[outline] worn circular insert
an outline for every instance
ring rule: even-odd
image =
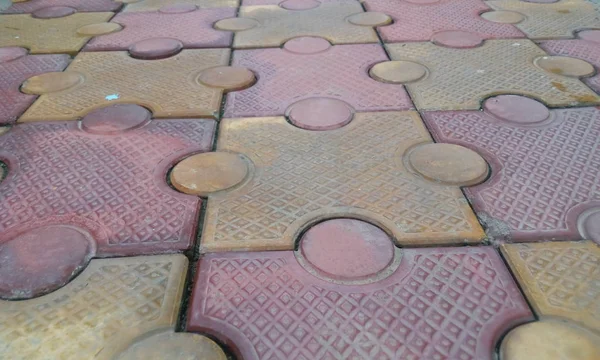
[[[600,360],[600,338],[586,330],[569,323],[556,320],[543,320],[522,325],[510,331],[503,340],[500,349],[500,360]]]
[[[536,59],[535,64],[542,69],[555,74],[572,77],[582,77],[592,75],[594,72],[594,67],[586,61],[580,59],[563,56],[544,56]]]
[[[524,96],[512,95],[500,95],[486,100],[483,105],[484,111],[498,119],[510,122],[522,124],[533,124],[541,122],[549,118],[551,113],[545,105],[537,101]]]
[[[222,88],[229,91],[241,90],[250,87],[256,80],[254,73],[248,69],[243,67],[225,66],[219,66],[202,71],[199,76],[198,81],[203,84],[208,86]]]
[[[596,207],[588,210],[581,214],[577,219],[578,227],[580,234],[584,239],[591,240],[599,244],[600,244],[600,207]]]
[[[151,335],[134,341],[126,350],[116,357],[116,360],[135,360],[164,359],[211,360],[226,360],[227,358],[220,346],[210,339],[202,335],[190,333],[176,333],[169,330],[164,332]]]
[[[81,74],[74,72],[70,72],[54,72],[46,73],[34,76],[26,80],[21,87],[21,91],[27,94],[32,94],[39,95],[62,91],[77,85],[83,83],[84,79]]]
[[[138,105],[130,104],[117,104],[94,110],[87,114],[83,119],[81,125],[83,130],[93,133],[104,134],[114,134],[138,127],[147,122],[151,119],[151,113],[145,108]]]
[[[373,276],[385,269],[393,261],[395,250],[392,240],[383,230],[369,223],[353,219],[335,219],[322,222],[309,229],[300,240],[300,250],[307,262],[323,275],[338,280],[347,280],[360,279]]]
[[[432,40],[433,43],[439,45],[452,48],[471,48],[479,46],[484,40],[480,35],[473,33],[464,31],[453,30],[449,31],[445,31],[439,32],[433,35]]]
[[[15,237],[7,242],[0,244],[0,297],[4,299],[23,299],[35,297],[56,290],[64,285],[85,266],[95,253],[95,245],[92,239],[84,232],[73,227],[56,225],[43,227],[31,230]]]
[[[524,20],[525,16],[521,13],[510,11],[490,11],[481,14],[481,17],[489,21],[497,23],[514,24],[518,23]]]
[[[331,44],[325,39],[317,37],[299,37],[287,41],[284,45],[284,49],[291,52],[299,54],[311,54],[320,53],[327,50],[331,47]]]
[[[379,12],[364,12],[362,13],[355,14],[348,17],[348,21],[354,25],[374,27],[377,26],[389,25],[392,21],[391,17],[383,13]]]
[[[217,21],[214,26],[216,30],[229,31],[242,31],[246,30],[251,29],[259,25],[258,21],[248,18],[228,18],[230,19],[225,19]]]
[[[15,60],[22,57],[27,55],[28,54],[28,50],[24,48],[18,47],[1,47],[0,50],[0,63],[4,63]]]
[[[70,7],[62,6],[50,6],[52,7],[47,7],[36,10],[30,14],[35,18],[43,19],[58,18],[68,16],[75,13],[76,9]]]
[[[409,61],[386,61],[375,65],[370,69],[369,73],[372,78],[378,81],[382,82],[398,84],[408,83],[420,80],[427,74],[427,68],[420,64]]]
[[[465,186],[477,184],[484,180],[488,174],[488,166],[485,160],[477,153],[467,148],[458,145],[438,143],[431,143],[418,146],[409,153],[408,161],[410,166],[419,174],[428,180],[448,185],[456,185]]]
[[[242,182],[246,177],[249,171],[247,163],[240,155],[231,153],[221,152],[212,152],[193,155],[179,162],[173,169],[170,175],[170,179],[173,186],[178,190],[184,193],[194,195],[205,196],[211,193],[229,189]]]
[[[332,130],[343,126],[349,123],[353,117],[353,109],[346,103],[340,100],[328,98],[311,98],[296,102],[289,107],[286,113],[291,123],[298,127],[309,130]]]
[[[81,27],[77,30],[77,34],[84,36],[96,36],[108,34],[116,32],[122,30],[122,26],[117,23],[111,23],[108,22],[104,23],[99,23],[86,25]]]
[[[129,47],[129,52],[132,57],[145,60],[153,60],[166,58],[175,55],[183,48],[183,44],[179,40],[168,38],[154,38],[140,41],[134,44]]]
[[[600,30],[586,30],[578,33],[577,36],[581,39],[594,42],[600,43]]]
[[[285,9],[290,10],[306,10],[318,7],[320,4],[320,2],[313,0],[287,0],[280,3],[279,6]]]

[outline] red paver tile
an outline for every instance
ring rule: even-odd
[[[0,12],[9,14],[10,13],[16,14],[19,13],[31,13],[44,8],[53,7],[69,7],[81,12],[93,12],[116,11],[122,7],[122,2],[112,1],[114,0],[92,0],[94,1],[86,0],[27,0],[29,1],[15,2],[6,9]]]
[[[34,95],[25,94],[19,91],[21,84],[30,77],[44,73],[64,70],[70,61],[69,55],[27,55],[27,50],[22,48],[14,47],[0,48],[0,125],[7,124],[15,122],[19,115],[25,111],[30,104],[38,97]]]
[[[110,21],[124,26],[122,30],[93,38],[86,46],[84,50],[91,51],[126,50],[135,43],[144,40],[157,37],[180,40],[185,48],[226,47],[232,43],[232,33],[213,29],[213,23],[221,19],[234,17],[236,13],[235,8],[226,8],[204,9],[198,10],[194,7],[185,12],[178,12],[168,13],[163,11],[149,12],[130,12],[120,13]]]
[[[474,33],[485,39],[512,38],[524,37],[523,33],[514,26],[510,24],[491,22],[481,17],[480,13],[491,10],[482,0],[443,0],[431,2],[424,4],[414,1],[378,0],[366,0],[365,4],[368,11],[376,11],[385,13],[393,18],[394,23],[377,29],[385,42],[422,41],[428,41],[437,33],[442,31],[459,30]]]
[[[340,45],[324,47],[318,46],[311,42],[311,47],[294,44],[305,39],[300,38],[288,41],[282,49],[236,50],[233,55],[233,65],[249,68],[257,74],[258,80],[254,86],[245,90],[228,94],[225,109],[225,117],[283,115],[288,107],[298,101],[314,97],[324,97],[340,99],[352,106],[356,111],[399,110],[413,108],[412,103],[403,86],[398,84],[384,84],[370,78],[368,72],[374,64],[388,60],[381,45]],[[308,48],[317,53],[301,53]]]
[[[109,109],[84,119],[81,131],[77,122],[48,122],[17,125],[0,138],[1,159],[8,165],[8,175],[0,184],[0,242],[7,241],[21,233],[38,227],[58,224],[74,226],[90,233],[98,245],[98,255],[136,254],[177,251],[187,249],[193,241],[198,220],[199,198],[178,193],[166,184],[166,175],[171,165],[186,154],[210,150],[215,123],[209,120],[176,120],[147,122],[150,113],[131,110],[132,105],[122,105],[117,107],[137,119],[122,126],[106,123],[120,123],[121,114]]]
[[[235,347],[240,356],[246,359],[473,359],[481,360],[492,359],[495,345],[505,331],[519,322],[531,320],[532,314],[497,253],[490,247],[403,249],[399,268],[384,280],[364,285],[341,285],[320,279],[308,273],[298,262],[292,252],[218,253],[207,255],[200,260],[189,316],[188,329],[210,333]]]
[[[524,105],[514,101],[500,101],[499,106],[487,104],[503,97],[489,99],[484,105],[484,111],[426,112],[424,118],[437,141],[454,143],[473,149],[486,158],[491,167],[491,176],[485,183],[464,189],[478,215],[492,233],[501,238],[518,241],[529,240],[568,240],[581,238],[578,228],[577,217],[600,206],[600,179],[597,172],[600,167],[600,109],[595,107],[563,109],[555,109],[545,112],[536,107]],[[513,108],[499,111],[502,106]],[[580,217],[580,223],[586,219]]]

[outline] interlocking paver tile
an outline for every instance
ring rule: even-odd
[[[514,93],[539,98],[550,106],[566,106],[587,103],[600,104],[600,97],[575,77],[570,77],[544,70],[533,62],[548,55],[531,41],[524,39],[489,40],[479,47],[468,49],[447,48],[430,43],[418,43],[386,44],[392,60],[406,60],[416,62],[428,68],[427,77],[406,86],[417,108],[424,110],[456,110],[479,109],[481,101],[488,96],[506,93]]]
[[[7,359],[40,359],[107,358],[103,355],[124,341],[132,341],[140,335],[157,329],[175,326],[180,305],[181,294],[185,284],[187,260],[182,254],[155,256],[92,260],[86,269],[70,283],[54,292],[39,298],[20,301],[0,301],[0,357]]]
[[[166,7],[194,5],[199,8],[208,8],[231,7],[239,7],[239,0],[125,0],[126,5],[123,11],[126,12],[152,11],[156,11]]]
[[[583,0],[562,0],[552,3],[537,3],[524,1],[504,0],[499,1],[486,1],[487,5],[496,10],[503,10],[521,13],[525,16],[525,20],[514,25],[532,39],[567,38],[572,38],[576,30],[580,30],[600,27],[600,19],[595,10],[593,5]]]
[[[262,118],[224,119],[221,124],[218,151],[240,153],[248,158],[250,171],[243,183],[226,192],[211,194],[209,198],[201,245],[205,251],[233,249],[293,249],[295,237],[307,223],[331,214],[365,217],[385,226],[401,244],[433,244],[456,242],[478,242],[483,236],[480,226],[458,187],[431,183],[405,168],[406,152],[414,145],[432,142],[417,112],[395,112],[357,113],[348,125],[335,130],[314,132],[296,128],[282,117]]]
[[[325,38],[333,44],[356,43],[374,43],[379,41],[373,27],[355,25],[346,20],[349,16],[364,12],[359,2],[349,1],[332,1],[320,4],[316,7],[304,10],[289,10],[276,5],[252,6],[241,6],[238,17],[254,19],[258,22],[253,28],[236,32],[234,39],[234,48],[264,47],[277,47],[292,38],[303,36],[315,36]]]
[[[501,249],[534,310],[539,316],[550,317],[554,316],[570,319],[594,330],[600,330],[600,247],[589,240],[580,242],[551,242],[524,244],[504,244]]]
[[[524,111],[518,115],[534,122],[522,124],[501,119],[483,111],[429,112],[424,114],[424,118],[437,141],[454,143],[471,148],[484,156],[491,166],[491,176],[485,183],[464,189],[476,212],[491,231],[501,238],[518,241],[529,240],[574,240],[582,238],[578,231],[577,217],[588,209],[600,206],[600,179],[597,175],[600,164],[600,108],[586,108],[560,109],[551,110],[545,114],[540,112],[538,117]]]
[[[490,9],[480,0],[444,0],[428,3],[425,7],[423,4],[406,1],[384,0],[365,0],[367,10],[381,12],[389,15],[395,20],[392,25],[377,28],[385,42],[422,41],[428,41],[437,33],[442,31],[459,30],[474,33],[485,39],[500,38],[519,38],[524,36],[519,30],[512,25],[488,21],[480,16],[481,13]]]
[[[236,12],[234,8],[224,8],[196,10],[192,9],[187,12],[166,13],[156,12],[130,12],[120,13],[110,21],[122,25],[123,29],[112,33],[95,37],[86,45],[85,50],[95,51],[118,50],[126,50],[130,46],[139,41],[155,37],[176,39],[182,42],[185,48],[226,47],[231,45],[232,33],[213,29],[213,23],[224,18],[234,17]]]
[[[172,163],[185,154],[210,150],[215,123],[210,120],[182,120],[152,121],[144,126],[148,119],[137,110],[125,110],[137,113],[135,118],[125,118],[109,109],[108,116],[85,117],[80,129],[76,122],[47,122],[18,125],[0,138],[0,146],[3,161],[8,164],[8,176],[0,184],[0,242],[8,240],[22,232],[42,226],[60,224],[76,226],[90,233],[98,245],[98,255],[105,256],[111,254],[143,254],[187,249],[194,240],[200,202],[199,198],[180,194],[167,186],[166,175]]]
[[[120,9],[123,3],[110,0],[96,0],[92,1],[80,0],[27,0],[29,1],[15,2],[8,8],[0,12],[5,13],[31,13],[43,8],[60,6],[63,7],[70,7],[80,12],[105,12],[116,11]]]
[[[19,91],[19,87],[27,78],[44,73],[48,72],[64,70],[70,61],[70,57],[66,55],[28,55],[26,49],[14,47],[0,48],[0,125],[13,123],[33,102],[36,98],[36,95],[25,94]]]
[[[80,74],[80,80],[75,82],[72,87],[61,91],[43,94],[38,99],[23,115],[19,121],[62,120],[75,120],[95,108],[116,103],[134,103],[150,108],[155,117],[173,117],[216,116],[220,106],[223,89],[204,85],[197,80],[203,70],[228,64],[230,49],[204,49],[202,50],[184,50],[169,58],[158,60],[141,60],[130,57],[127,52],[83,52],[77,55],[65,73]]]
[[[382,47],[376,44],[331,46],[327,43],[328,48],[311,54],[294,52],[284,49],[239,50],[234,52],[233,65],[246,67],[253,70],[258,76],[258,82],[253,86],[245,90],[228,94],[225,111],[225,117],[283,115],[286,109],[295,102],[312,97],[329,97],[343,100],[358,111],[391,110],[403,110],[412,108],[412,103],[402,85],[381,83],[370,78],[368,74],[369,68],[379,62],[387,61],[387,57]],[[290,40],[286,45],[303,39]]]
[[[16,46],[28,48],[33,53],[66,53],[73,54],[80,50],[90,38],[89,36],[83,36],[77,33],[78,29],[84,26],[96,23],[101,23],[107,21],[113,16],[113,12],[90,12],[88,13],[75,13],[67,16],[55,18],[34,18],[29,14],[7,15],[2,15],[0,23],[0,47]]]
[[[244,359],[471,359],[476,360],[492,359],[493,349],[503,332],[518,323],[532,319],[528,307],[497,253],[490,247],[403,249],[400,267],[386,279],[366,285],[340,285],[314,277],[300,265],[292,252],[216,253],[207,255],[200,259],[188,320],[188,329],[204,331],[233,340]]]

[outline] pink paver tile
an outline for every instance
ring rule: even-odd
[[[242,6],[265,5],[278,5],[285,1],[281,0],[242,0]],[[352,2],[357,0],[319,0],[317,1],[320,3],[326,3],[336,1],[345,1]],[[313,3],[318,0],[293,0],[296,3]]]
[[[538,109],[519,112],[519,104],[512,103],[513,110],[502,113],[492,106],[483,111],[426,112],[424,118],[436,141],[458,144],[475,150],[487,160],[491,167],[491,177],[482,184],[464,189],[480,219],[488,229],[487,234],[502,240],[524,241],[535,240],[576,240],[585,237],[585,221],[590,214],[598,211],[600,204],[600,178],[597,173],[600,166],[600,108],[591,107],[563,109],[553,109],[546,113]]]
[[[498,254],[490,247],[403,249],[399,267],[388,278],[366,285],[341,285],[313,276],[302,267],[291,252],[213,253],[200,259],[189,315],[188,330],[208,332],[234,348],[240,357],[247,360],[264,359],[491,359],[499,337],[513,325],[533,319],[530,310]]]
[[[297,39],[289,42],[281,49],[235,50],[233,57],[233,65],[247,67],[257,74],[258,81],[250,88],[227,95],[225,117],[283,115],[289,106],[301,100],[316,97],[323,97],[339,99],[347,103],[357,111],[394,110],[405,110],[413,107],[411,100],[402,85],[382,83],[369,77],[368,71],[374,64],[388,60],[382,47],[374,44],[356,45],[337,45],[316,53],[300,53],[286,50],[286,46]]]
[[[19,2],[15,2],[8,8],[0,12],[9,14],[10,13],[14,14],[21,13],[31,13],[42,8],[55,7],[69,7],[75,9],[80,12],[101,12],[118,11],[124,3],[111,0],[30,0],[27,1]]]
[[[167,172],[172,165],[187,154],[210,150],[215,124],[210,120],[187,120],[149,121],[137,110],[128,109],[130,116],[134,111],[137,121],[125,121],[109,111],[107,116],[102,116],[103,109],[93,117],[85,117],[81,126],[76,122],[51,122],[19,124],[0,138],[0,158],[8,167],[8,175],[0,184],[0,243],[10,240],[31,229],[53,225],[72,226],[90,234],[97,244],[97,256],[170,252],[187,249],[193,242],[198,221],[199,198],[178,193],[166,184]],[[120,105],[116,108],[129,107],[140,108],[133,105]]]
[[[28,55],[26,49],[15,47],[0,48],[0,125],[13,123],[33,102],[38,96],[26,94],[19,91],[21,84],[30,77],[44,73],[64,70],[70,61],[70,57],[67,55]]]
[[[226,47],[230,45],[232,40],[232,32],[220,31],[213,28],[213,23],[225,18],[235,17],[236,10],[232,8],[215,8],[213,9],[198,9],[185,12],[168,13],[159,11],[153,12],[126,12],[118,14],[111,21],[123,26],[122,30],[93,38],[86,46],[84,50],[91,51],[125,50],[137,42],[155,37],[176,39],[182,42],[185,48],[195,48]]]
[[[373,0],[365,0],[367,11],[382,12],[392,17],[394,24],[376,28],[385,42],[422,41],[429,41],[435,33],[443,31],[458,30],[475,33],[485,39],[516,38],[524,37],[523,33],[511,24],[496,23],[486,20],[479,15],[483,12],[491,10],[482,0],[440,0],[435,2],[429,1],[422,5],[419,1]]]

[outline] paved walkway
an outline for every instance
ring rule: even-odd
[[[600,35],[600,5],[597,0],[283,0],[67,0],[0,1],[0,359],[90,359],[313,360],[317,359],[600,360]]]

